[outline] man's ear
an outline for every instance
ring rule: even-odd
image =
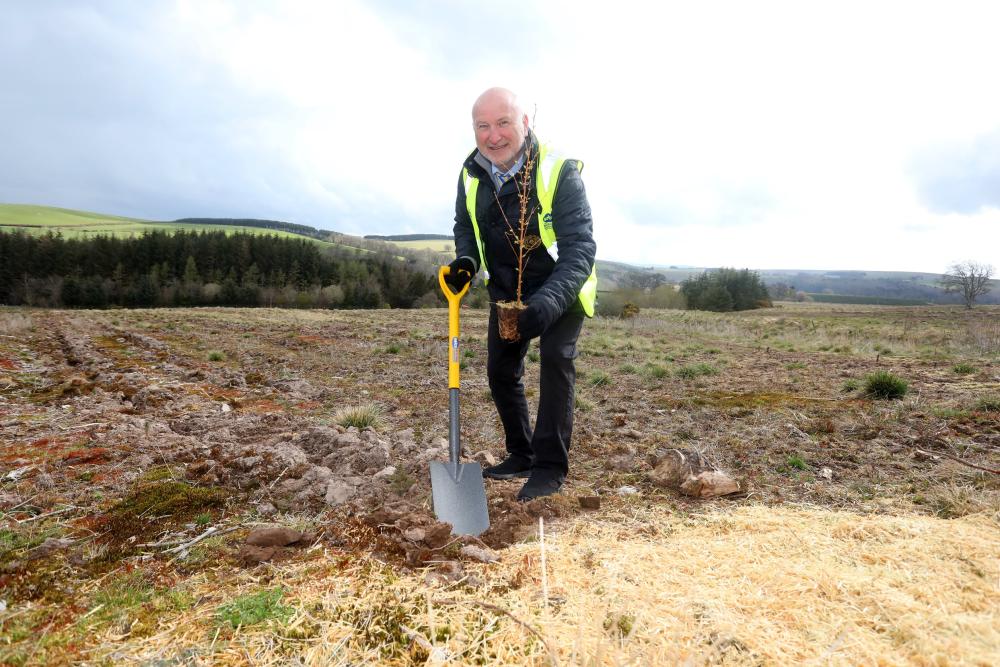
[[[529,129],[529,119],[527,114],[525,113],[522,120],[525,132],[526,134]]]

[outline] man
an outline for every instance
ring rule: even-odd
[[[496,479],[528,478],[517,498],[526,501],[558,492],[566,476],[573,421],[576,344],[585,316],[592,316],[596,295],[595,251],[591,213],[580,175],[582,162],[560,158],[532,134],[528,117],[511,91],[492,87],[477,99],[471,111],[477,147],[467,159],[459,178],[454,231],[457,259],[451,263],[448,279],[453,289],[460,289],[482,268],[492,303],[517,299],[518,266],[516,242],[510,235],[517,230],[521,207],[519,193],[528,193],[528,234],[542,241],[529,251],[522,278],[522,300],[527,306],[518,317],[519,340],[511,342],[499,336],[497,308],[491,305],[488,336],[488,378],[492,395],[504,428],[508,456],[501,464],[484,469],[484,476]],[[540,337],[540,387],[537,420],[532,430],[523,386],[524,360],[531,338]],[[531,172],[525,179],[526,165],[531,163]]]

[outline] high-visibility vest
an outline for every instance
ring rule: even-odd
[[[542,243],[552,258],[558,261],[558,247],[552,221],[552,208],[559,176],[566,159],[553,153],[546,144],[540,144],[536,164],[536,187],[539,204],[538,219],[538,226]],[[476,215],[476,203],[479,179],[464,168],[463,177],[466,194],[466,203],[479,251],[480,263],[484,273],[484,279],[488,283],[489,275],[482,238]],[[579,299],[587,316],[593,317],[595,308],[597,288],[596,262],[579,293]],[[582,162],[576,161],[577,168],[582,171],[583,166]]]

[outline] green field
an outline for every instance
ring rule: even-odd
[[[454,242],[450,240],[431,239],[429,240],[397,241],[386,241],[389,243],[405,248],[413,250],[431,250],[437,252],[454,252]]]
[[[209,225],[154,221],[44,206],[11,204],[0,204],[0,231],[8,232],[21,231],[30,234],[60,233],[66,238],[106,235],[135,237],[154,231],[222,231],[228,234],[242,232],[263,235],[272,235],[289,238],[305,238],[325,246],[340,245],[303,236],[285,231],[253,227],[241,227],[230,225]]]
[[[928,305],[927,301],[912,299],[885,297],[865,296],[845,295],[833,294],[807,293],[810,298],[816,302],[836,304],[857,304],[878,305],[901,306],[909,306]]]

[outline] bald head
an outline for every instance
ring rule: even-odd
[[[472,108],[472,116],[478,150],[496,166],[506,170],[516,162],[521,153],[528,130],[529,119],[520,106],[516,95],[508,89],[497,87],[486,90],[478,97]]]
[[[483,92],[477,99],[472,108],[472,113],[474,122],[478,110],[484,107],[493,107],[498,106],[507,108],[517,117],[524,115],[523,111],[520,106],[517,96],[514,92],[508,89],[500,87],[493,87]]]

